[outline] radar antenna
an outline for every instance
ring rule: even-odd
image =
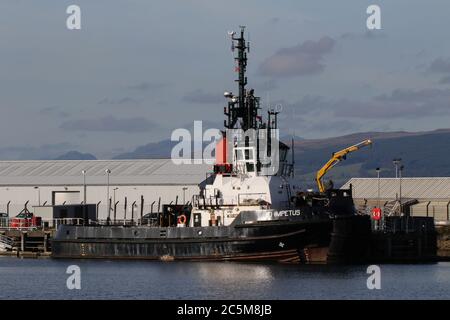
[[[258,116],[259,103],[260,98],[254,96],[254,89],[246,90],[247,80],[246,74],[247,60],[247,54],[249,51],[249,42],[246,42],[244,35],[245,31],[245,26],[240,26],[240,35],[236,37],[236,32],[230,30],[228,33],[231,38],[232,44],[232,51],[237,50],[237,55],[234,59],[236,63],[235,70],[238,74],[238,79],[234,80],[238,83],[238,95],[234,96],[229,92],[225,92],[225,97],[229,98],[228,107],[225,107],[225,115],[229,118],[225,121],[224,126],[229,129],[235,129],[240,128],[245,131],[252,128],[255,129],[260,128],[261,122],[257,120],[262,118]]]

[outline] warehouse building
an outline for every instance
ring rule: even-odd
[[[146,160],[66,160],[44,161],[0,161],[0,212],[8,213],[11,217],[17,215],[27,205],[28,210],[33,211],[37,207],[66,204],[81,204],[84,199],[84,185],[86,185],[86,203],[98,205],[98,219],[106,219],[107,215],[108,189],[112,207],[116,204],[118,218],[122,218],[126,209],[129,215],[132,209],[137,213],[141,213],[141,196],[144,200],[143,213],[151,212],[152,208],[156,213],[158,201],[162,204],[189,202],[199,191],[199,183],[203,181],[212,169],[212,165],[200,164],[192,164],[176,165],[169,159],[150,159]],[[125,196],[127,205],[125,209]]]
[[[408,212],[412,216],[423,216],[434,217],[436,221],[450,221],[450,177],[424,177],[422,178],[353,178],[344,184],[342,188],[348,188],[352,185],[354,201],[357,209],[362,210],[370,209],[379,204],[387,212],[393,209],[394,203],[401,201],[402,205],[402,212]]]

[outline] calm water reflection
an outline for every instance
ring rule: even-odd
[[[367,266],[308,266],[269,264],[217,263],[104,261],[33,259],[23,259],[0,257],[0,299],[86,299],[90,298],[105,299],[354,299],[388,299],[392,298],[409,299],[450,299],[450,262],[424,265],[381,265],[382,279],[382,290],[368,290],[366,284],[367,277],[366,270]],[[73,263],[81,267],[81,290],[68,290],[66,286],[66,268]]]

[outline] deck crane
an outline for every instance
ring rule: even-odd
[[[325,186],[322,180],[323,176],[331,169],[337,164],[341,161],[346,159],[347,154],[358,150],[366,146],[372,145],[372,140],[368,139],[346,148],[337,152],[334,152],[331,159],[317,172],[316,177],[316,181],[320,192],[325,192]]]

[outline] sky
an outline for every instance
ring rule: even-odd
[[[191,128],[194,120],[201,120],[220,129],[223,123],[224,91],[236,91],[233,53],[227,32],[245,24],[251,47],[248,68],[249,85],[262,100],[263,112],[278,104],[283,110],[280,120],[283,134],[293,134],[305,138],[323,138],[365,131],[419,131],[450,127],[450,43],[448,39],[450,2],[442,0],[419,1],[413,0],[379,1],[351,0],[342,1],[260,0],[234,1],[182,0],[85,0],[71,1],[39,0],[5,0],[0,3],[0,159],[36,159],[54,157],[71,150],[91,153],[100,158],[109,158],[147,143],[168,139],[175,128]],[[381,7],[381,30],[367,30],[367,7],[373,3]],[[81,8],[81,30],[67,30],[67,7],[74,4]]]

